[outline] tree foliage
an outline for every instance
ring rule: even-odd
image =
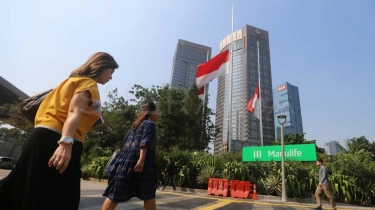
[[[288,134],[284,136],[284,141],[285,145],[292,144],[315,144],[316,142],[316,140],[306,140],[304,136],[304,134],[300,134],[296,133],[298,134]],[[280,145],[281,143],[281,139],[277,139],[277,141],[273,144],[277,145]]]
[[[0,106],[1,113],[0,116],[0,125],[11,125],[12,127],[8,129],[0,129],[2,130],[0,131],[5,133],[9,136],[17,138],[19,140],[19,144],[23,144],[26,140],[29,134],[32,130],[34,126],[21,112],[20,106],[20,102],[14,102],[12,103],[8,103]]]
[[[304,134],[300,134],[296,133],[298,134],[288,134],[284,136],[284,143],[285,145],[294,144],[316,144],[316,140],[306,140],[304,136]],[[320,148],[316,146],[316,149],[317,153],[323,153],[326,151],[322,148]],[[276,143],[275,141],[274,144],[275,145],[281,145],[281,139],[277,139]]]
[[[152,101],[158,103],[159,115],[159,119],[157,123],[157,127],[158,145],[163,148],[170,149],[168,148],[176,147],[185,150],[203,151],[208,149],[208,144],[213,140],[215,128],[210,116],[214,114],[211,109],[207,107],[207,104],[204,105],[197,95],[197,87],[195,86],[189,90],[181,88],[177,89],[157,86],[152,86],[152,88],[145,88],[139,85],[134,85],[131,92],[135,97],[134,101],[140,107],[148,101]]]
[[[103,124],[99,125],[90,131],[87,136],[87,139],[93,138],[96,139],[101,147],[106,148],[108,147],[113,149],[122,147],[123,143],[123,138],[129,130],[132,124],[136,117],[136,111],[137,107],[134,105],[132,105],[121,96],[118,97],[117,88],[109,93],[108,96],[109,101],[104,103],[102,110],[102,115],[104,120]]]
[[[365,152],[372,154],[375,154],[375,142],[370,143],[370,142],[365,136],[361,136],[359,137],[346,140],[347,148],[347,152],[350,153],[354,154],[354,153],[362,151]]]

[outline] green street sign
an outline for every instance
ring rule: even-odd
[[[281,153],[281,144],[276,146],[264,146],[242,147],[242,162],[261,161],[281,161],[282,154]],[[316,152],[316,144],[297,144],[295,145],[284,145],[285,160],[306,161],[317,161]]]

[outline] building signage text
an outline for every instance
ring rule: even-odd
[[[257,161],[281,161],[282,154],[281,149],[281,145],[276,146],[264,146],[242,147],[242,158],[244,162]],[[284,145],[284,155],[286,160],[307,161],[316,161],[316,144],[299,144],[297,145]]]

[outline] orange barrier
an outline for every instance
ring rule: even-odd
[[[212,194],[213,184],[213,178],[209,178],[208,184],[207,195],[211,195]]]
[[[213,195],[218,196],[220,195],[224,197],[227,197],[228,193],[228,189],[229,185],[228,186],[228,181],[229,180],[225,179],[209,178],[207,193],[209,195]]]
[[[231,183],[230,193],[231,197],[236,198],[243,198],[245,199],[250,198],[250,192],[252,184],[248,181],[232,180]]]
[[[256,189],[256,184],[254,184],[253,188],[253,192],[252,199],[254,200],[258,200]]]

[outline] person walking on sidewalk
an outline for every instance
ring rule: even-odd
[[[316,209],[318,210],[322,210],[322,206],[321,197],[322,192],[324,191],[324,192],[330,201],[331,205],[333,210],[336,210],[336,204],[332,195],[332,194],[329,181],[326,167],[323,165],[323,161],[322,159],[319,159],[316,161],[316,165],[319,166],[319,175],[318,173],[319,178],[319,182],[315,193],[317,204],[318,205]]]
[[[158,119],[158,114],[157,105],[151,101],[143,108],[134,122],[131,129],[125,138],[125,144],[119,153],[115,156],[114,161],[107,170],[108,176],[108,185],[103,194],[103,196],[107,197],[103,203],[102,210],[114,210],[120,202],[125,202],[129,200],[133,197],[137,197],[144,201],[144,210],[156,210],[156,200],[155,200],[157,185],[157,171],[155,155],[156,139],[156,127],[155,123]]]
[[[99,52],[94,54],[83,64],[75,70],[48,94],[41,103],[37,111],[34,122],[34,127],[24,145],[14,168],[9,175],[0,181],[0,209],[5,210],[78,210],[80,201],[81,155],[86,135],[101,115],[101,105],[98,84],[105,84],[112,79],[112,75],[119,66],[110,54],[103,52]],[[51,75],[40,75],[44,80],[48,80],[56,76],[53,70],[56,66],[51,66]],[[39,62],[45,62],[42,57]]]
[[[168,164],[166,168],[161,174],[166,176],[165,182],[162,188],[161,187],[162,192],[168,184],[172,181],[173,187],[173,192],[176,192],[176,188],[174,180],[175,175],[177,170],[173,160],[170,156],[168,159]]]

